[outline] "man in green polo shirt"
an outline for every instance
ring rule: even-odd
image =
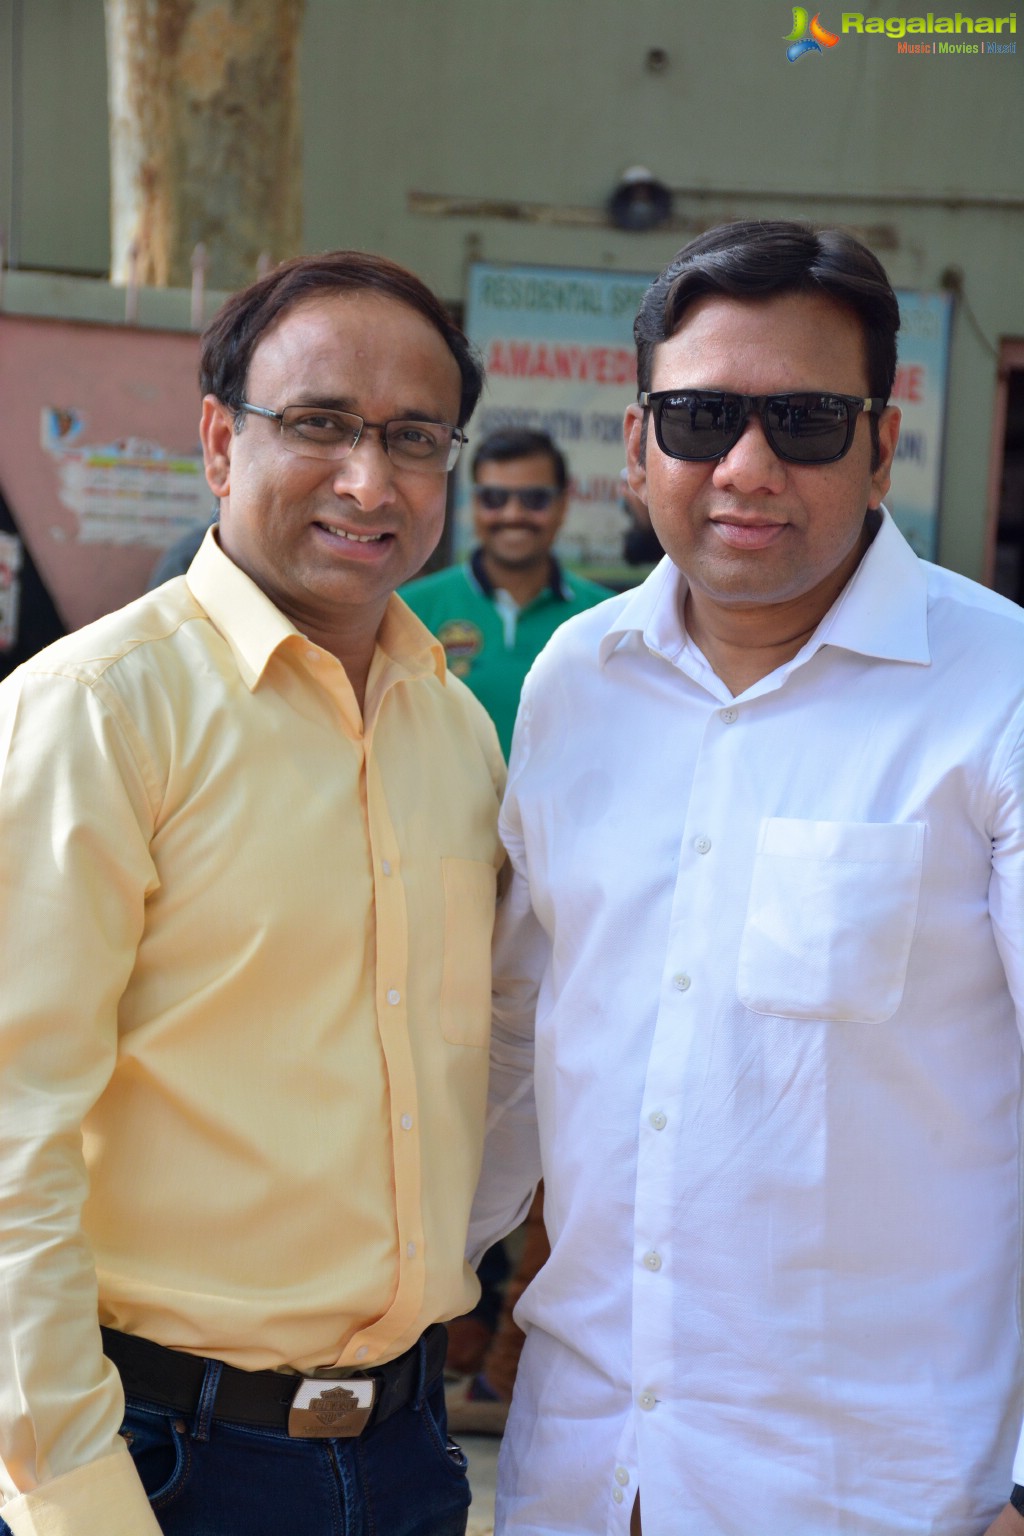
[[[491,715],[507,758],[522,684],[533,661],[557,627],[569,617],[611,596],[608,589],[565,571],[551,550],[566,513],[568,476],[564,456],[545,432],[505,427],[485,438],[472,460],[474,527],[478,543],[467,562],[412,582],[399,593],[444,646],[450,670],[465,681]]]

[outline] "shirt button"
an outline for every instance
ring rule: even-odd
[[[647,1269],[653,1272],[659,1271],[662,1266],[662,1260],[656,1251],[651,1251],[644,1255],[643,1263]]]
[[[720,710],[720,719],[725,723],[733,723],[738,717],[738,710],[734,708],[730,707]]]
[[[415,1257],[416,1251],[416,1246],[414,1242],[409,1242],[407,1245],[407,1254],[410,1259]]]
[[[401,1116],[400,1124],[405,1131],[411,1130],[413,1123],[413,1119],[411,1115],[406,1113]]]
[[[615,1478],[618,1484],[624,1486],[628,1484],[630,1479],[630,1475],[627,1468],[621,1465],[615,1468]]]
[[[368,1354],[368,1347],[362,1346],[356,1350],[356,1359],[364,1359]]]
[[[390,1005],[397,1005],[400,1001],[400,992],[395,989],[390,989],[387,994],[387,1000]]]
[[[667,1116],[661,1111],[651,1112],[649,1119],[649,1123],[655,1130],[660,1131],[664,1129],[667,1123]]]
[[[679,973],[673,979],[673,983],[677,990],[686,991],[691,987],[691,978],[685,973]]]
[[[656,1405],[656,1399],[655,1394],[651,1391],[647,1390],[640,1394],[638,1400],[639,1406],[645,1411],[651,1411]]]
[[[389,859],[383,859],[381,865],[382,872],[386,876],[390,876],[392,869]]]
[[[612,1490],[612,1498],[617,1504],[621,1504],[624,1500],[624,1496],[622,1488],[618,1486],[614,1486]]]
[[[695,841],[694,845],[697,852],[703,855],[708,853],[712,847],[711,840],[705,836],[700,836]]]

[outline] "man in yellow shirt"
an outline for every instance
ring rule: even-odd
[[[462,1252],[483,1134],[501,753],[485,711],[446,669],[440,647],[393,593],[423,562],[442,532],[446,484],[482,379],[464,336],[419,279],[378,257],[341,252],[289,262],[229,301],[203,338],[201,431],[208,479],[221,511],[188,573],[44,651],[0,686],[0,1531],[26,1536],[267,1536],[281,1532],[448,1536],[464,1531],[469,1496],[462,1453],[445,1439],[442,1320],[467,1311],[477,1291]]]

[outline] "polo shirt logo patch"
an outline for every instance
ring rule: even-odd
[[[437,637],[444,648],[449,669],[454,675],[464,679],[471,671],[473,659],[483,650],[484,638],[480,629],[468,620],[448,620],[438,628]]]

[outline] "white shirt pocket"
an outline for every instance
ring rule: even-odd
[[[737,991],[741,1004],[759,1013],[793,1018],[878,1023],[891,1017],[900,1004],[917,916],[924,849],[924,823],[885,824],[813,821],[785,818],[762,819],[747,912],[738,958]]]

